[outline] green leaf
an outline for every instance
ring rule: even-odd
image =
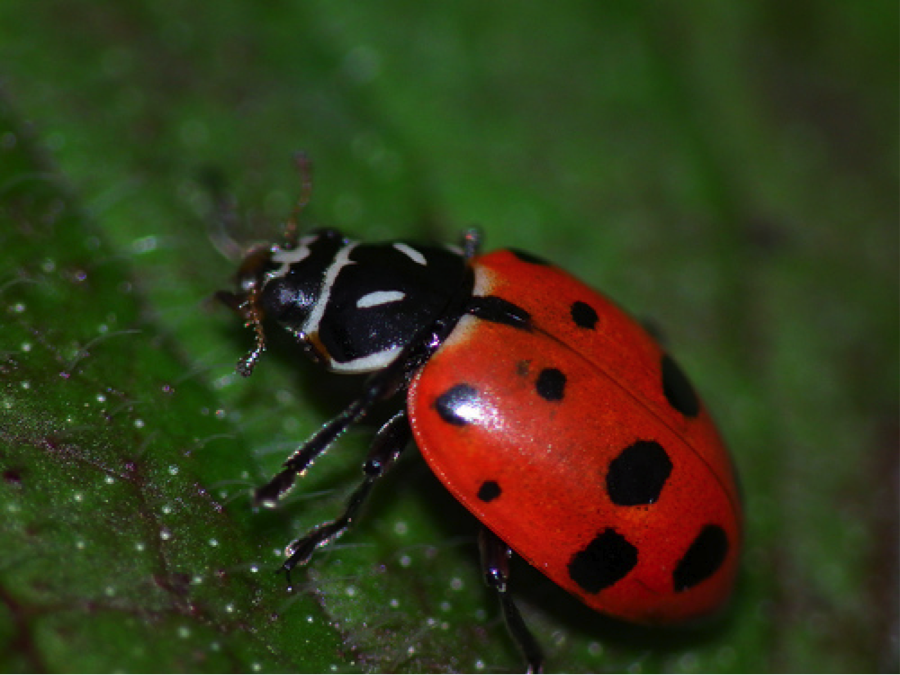
[[[269,573],[277,559],[253,537],[249,510],[241,496],[257,469],[217,409],[215,397],[194,371],[185,370],[172,345],[147,314],[124,259],[117,257],[85,219],[36,151],[29,133],[16,125],[6,105],[0,111],[2,149],[2,284],[3,338],[0,405],[3,523],[0,533],[3,596],[9,623],[4,633],[4,670],[93,671],[241,671],[294,669],[290,666],[326,668],[341,659],[337,636],[311,598],[287,604],[281,583]],[[303,624],[302,638],[292,625]]]

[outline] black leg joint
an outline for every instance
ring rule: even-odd
[[[539,644],[529,629],[508,590],[509,562],[512,553],[509,547],[489,530],[483,527],[479,537],[483,569],[487,583],[497,594],[508,630],[525,658],[527,665],[527,673],[543,673],[543,654]]]

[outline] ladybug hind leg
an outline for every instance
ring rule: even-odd
[[[353,492],[342,515],[336,519],[318,526],[304,536],[290,544],[286,549],[287,558],[281,569],[289,576],[293,568],[307,563],[315,549],[341,536],[350,527],[377,480],[382,477],[393,464],[411,439],[412,433],[405,410],[401,410],[385,423],[376,434],[363,467],[365,478],[361,485]]]
[[[543,654],[540,646],[528,627],[508,590],[509,562],[512,552],[507,545],[487,528],[482,528],[479,535],[479,544],[482,566],[487,585],[496,592],[503,612],[504,618],[510,633],[526,660],[529,673],[543,673]]]

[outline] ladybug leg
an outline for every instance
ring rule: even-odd
[[[312,163],[304,151],[294,153],[294,161],[301,180],[301,192],[292,214],[285,226],[284,238],[288,248],[296,248],[299,240],[299,219],[300,215],[309,202],[312,191]]]
[[[273,508],[277,502],[293,485],[298,475],[305,471],[344,431],[362,418],[374,402],[364,397],[356,400],[336,417],[331,420],[285,461],[283,470],[277,474],[266,484],[255,490],[253,503]]]
[[[479,538],[482,566],[487,585],[496,591],[508,629],[528,663],[528,673],[541,673],[543,666],[543,653],[538,643],[524,621],[508,590],[509,562],[512,552],[506,544],[488,529],[482,528]]]
[[[317,527],[303,537],[291,543],[286,549],[288,557],[281,569],[289,575],[293,568],[307,563],[315,549],[339,537],[349,528],[376,481],[383,476],[392,465],[411,439],[412,433],[407,417],[406,411],[402,410],[385,423],[376,434],[363,467],[365,478],[362,484],[353,492],[342,515],[338,518]]]
[[[476,228],[470,228],[463,233],[463,246],[464,256],[466,260],[470,260],[475,257],[479,253],[482,237],[480,230]]]
[[[298,475],[302,474],[348,428],[359,421],[379,402],[387,399],[403,388],[411,373],[423,360],[418,357],[418,351],[408,348],[395,362],[369,379],[362,395],[351,403],[348,407],[324,426],[286,460],[283,465],[284,469],[263,486],[257,489],[254,494],[254,504],[273,508],[277,502],[293,485]]]

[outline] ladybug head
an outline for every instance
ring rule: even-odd
[[[258,245],[250,249],[243,259],[236,276],[237,292],[221,291],[216,294],[217,298],[241,316],[246,326],[254,329],[256,342],[254,348],[237,363],[237,370],[241,375],[249,376],[266,347],[263,320],[267,317],[274,319],[291,332],[314,360],[321,360],[323,355],[316,348],[314,337],[307,334],[305,327],[311,314],[322,298],[326,281],[326,273],[346,241],[339,231],[330,229],[316,231],[307,236],[283,245]]]

